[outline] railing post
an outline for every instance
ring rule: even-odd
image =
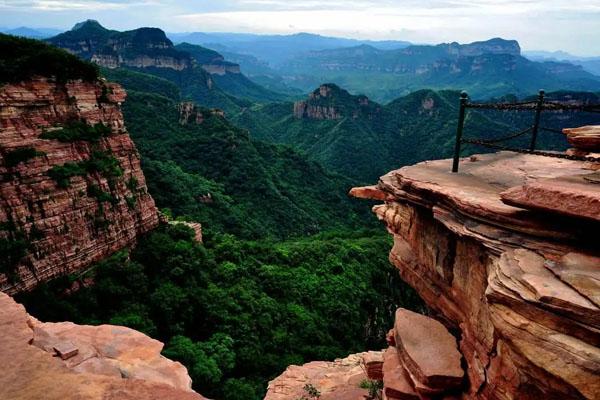
[[[458,121],[456,139],[452,171],[454,173],[458,172],[458,168],[461,148],[462,134],[463,134],[465,115],[468,96],[466,92],[462,91],[460,95],[460,100],[459,117]]]
[[[534,124],[532,128],[532,135],[530,147],[530,151],[535,150],[537,138],[539,127],[541,112],[543,108],[544,98],[545,91],[540,89],[539,92],[534,121]]]

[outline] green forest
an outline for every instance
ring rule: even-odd
[[[278,375],[290,364],[300,364],[313,360],[343,357],[350,353],[383,347],[385,334],[393,322],[393,313],[397,307],[421,308],[420,299],[399,277],[387,260],[391,240],[381,233],[365,231],[351,233],[339,231],[285,241],[256,241],[240,240],[231,235],[207,235],[204,245],[194,242],[192,230],[182,225],[169,225],[146,235],[131,253],[121,252],[93,266],[82,275],[63,277],[40,287],[33,292],[16,298],[36,317],[46,321],[70,320],[84,324],[106,323],[130,326],[166,343],[163,355],[186,364],[196,390],[209,397],[231,400],[262,399],[268,381]],[[75,280],[82,281],[90,278],[94,283],[69,296],[63,295]]]
[[[102,75],[123,85],[129,94],[123,108],[126,126],[138,149],[149,190],[162,212],[173,219],[202,222],[204,243],[195,243],[191,229],[181,225],[164,225],[140,238],[135,249],[124,250],[76,274],[61,277],[17,297],[32,315],[44,321],[71,321],[84,324],[113,324],[131,327],[165,343],[163,354],[186,365],[195,390],[212,398],[228,400],[262,399],[269,380],[282,373],[288,365],[344,357],[350,353],[385,347],[384,335],[392,324],[394,310],[400,306],[417,309],[423,306],[414,292],[402,282],[387,258],[392,241],[370,212],[371,203],[350,198],[346,193],[355,183],[352,179],[331,171],[289,146],[258,140],[214,109],[195,105],[199,120],[182,121],[179,108],[182,100],[187,99],[176,82],[136,70],[101,70]],[[100,153],[87,162],[67,164],[49,171],[59,185],[69,186],[71,177],[96,170],[108,175],[120,172],[111,160]],[[44,138],[68,142],[96,143],[107,134],[105,126],[74,122],[61,129],[43,133]],[[43,44],[41,48],[73,62],[75,67],[63,78],[76,78],[90,65]],[[30,151],[13,155],[16,160],[37,156]],[[53,69],[31,72],[52,78]],[[97,190],[93,195],[103,202],[107,194]],[[80,290],[70,293],[73,282],[80,284]]]

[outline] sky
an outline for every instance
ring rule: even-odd
[[[87,19],[95,19],[108,28],[123,30],[146,26],[155,26],[170,32],[244,32],[268,34],[306,32],[363,39],[389,39],[406,40],[417,43],[435,43],[457,41],[463,43],[495,37],[518,40],[524,50],[564,51],[583,56],[600,56],[600,0],[331,0],[190,0],[186,1],[126,0],[0,0],[0,27],[12,28],[21,26],[69,29],[77,22]]]

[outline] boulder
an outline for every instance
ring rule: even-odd
[[[464,372],[461,366],[461,355],[457,348],[457,341],[440,322],[425,316],[405,309],[399,308],[396,312],[394,329],[397,349],[404,366],[412,377],[415,385],[423,387],[423,393],[435,393],[460,386],[463,382]]]

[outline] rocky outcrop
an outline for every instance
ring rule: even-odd
[[[352,193],[358,197],[385,199],[385,203],[373,208],[395,240],[389,259],[398,269],[404,280],[414,287],[430,308],[432,313],[454,336],[463,360],[466,376],[454,398],[473,399],[597,399],[600,392],[600,310],[600,253],[595,238],[600,227],[596,220],[572,209],[568,215],[556,209],[557,199],[546,195],[546,206],[522,208],[503,203],[501,195],[520,187],[545,188],[549,194],[560,180],[563,192],[568,193],[570,178],[591,174],[599,166],[592,163],[502,152],[461,160],[461,173],[450,173],[451,160],[430,161],[393,171],[382,177],[376,187],[354,189]],[[394,340],[402,361],[406,364],[402,351],[405,336],[417,340],[430,334],[410,323],[402,334],[396,325]],[[598,184],[578,180],[571,189],[576,193],[586,184],[592,193]],[[452,356],[451,363],[442,368],[443,373],[457,372],[456,357]],[[425,340],[417,350],[425,353],[432,342]],[[426,375],[419,376],[409,367],[418,381],[426,380]],[[388,368],[384,362],[383,373],[385,382]],[[418,392],[415,380],[411,378],[412,387]],[[431,360],[440,361],[433,351]],[[544,196],[539,195],[535,201],[542,202]],[[402,398],[415,398],[410,393]]]
[[[325,120],[336,120],[342,118],[342,116],[337,109],[333,106],[310,105],[308,101],[298,101],[294,103],[293,114],[295,118],[301,119],[306,118],[306,119]]]
[[[337,120],[345,117],[349,117],[355,119],[361,117],[372,119],[379,114],[380,108],[377,104],[372,102],[364,95],[355,96],[340,88],[334,84],[324,84],[310,94],[307,100],[294,102],[293,116],[298,119],[329,120]]]
[[[194,240],[199,243],[202,243],[203,239],[202,228],[201,224],[197,222],[177,221],[169,221],[169,224],[176,225],[182,225],[186,226],[191,229],[194,233]]]
[[[563,129],[563,133],[567,136],[567,139],[571,145],[578,149],[595,152],[600,152],[600,125],[594,125],[592,126],[586,126],[575,128],[567,128]]]
[[[43,78],[22,83],[5,85],[0,90],[0,237],[8,253],[0,265],[0,289],[9,293],[25,290],[54,277],[80,270],[120,249],[134,244],[137,236],[154,228],[158,223],[157,211],[153,200],[147,191],[138,153],[125,128],[120,106],[127,96],[120,86],[99,81],[90,83],[78,81],[59,83]],[[91,132],[97,134],[93,137],[83,137]]]
[[[219,109],[208,109],[199,107],[195,103],[191,102],[181,102],[178,106],[178,110],[180,115],[179,120],[180,125],[192,124],[201,124],[210,116],[226,117],[223,111]]]
[[[200,67],[210,74],[215,75],[224,75],[228,73],[236,74],[240,74],[241,70],[239,64],[232,63],[223,61],[215,63],[207,64],[201,64]]]
[[[368,379],[365,365],[365,361],[372,363],[374,359],[382,359],[382,352],[365,352],[351,355],[343,359],[337,359],[331,362],[319,361],[312,362],[299,366],[293,365],[288,367],[284,373],[269,383],[265,400],[295,400],[309,397],[311,387],[320,393],[319,400],[363,400],[369,391],[360,387],[362,382]]]
[[[4,294],[0,292],[0,357],[3,363],[3,372],[0,376],[0,398],[14,400],[44,399],[49,400],[76,399],[119,400],[124,399],[135,400],[139,399],[200,400],[205,399],[191,390],[191,381],[184,366],[177,362],[171,361],[160,355],[163,344],[129,328],[108,325],[94,326],[81,326],[69,322],[57,323],[43,323],[28,315],[23,307]]]
[[[181,71],[192,66],[189,59],[162,55],[139,55],[128,57],[120,55],[108,54],[98,53],[100,54],[94,54],[90,60],[91,61],[103,67],[112,69],[124,66],[136,68],[166,68]]]

